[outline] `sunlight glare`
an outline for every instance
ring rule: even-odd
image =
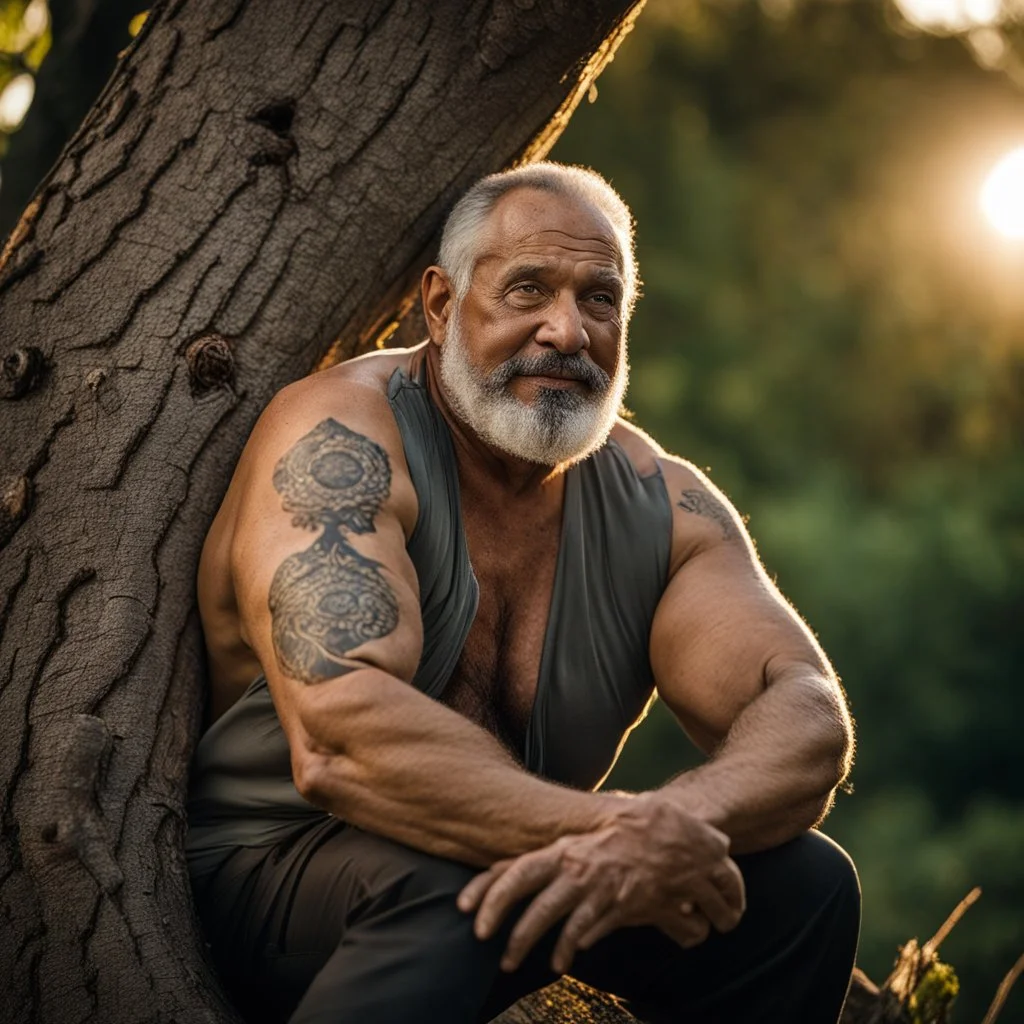
[[[1002,0],[964,0],[964,6],[965,12],[971,24],[977,26],[990,25],[998,20],[1001,13]]]
[[[957,32],[974,27],[990,25],[999,19],[1002,12],[1003,0],[896,0],[898,7],[906,19],[913,24],[929,30],[941,32]]]
[[[35,83],[32,75],[25,73],[13,77],[0,94],[0,131],[10,132],[16,129],[21,123],[31,104],[34,95]]]
[[[31,0],[24,12],[22,22],[22,28],[29,38],[33,39],[43,33],[48,26],[49,18],[48,6],[45,0]]]
[[[1009,238],[1024,239],[1024,147],[1020,147],[1001,159],[988,176],[982,188],[980,199],[981,208],[991,225],[1000,233]]]

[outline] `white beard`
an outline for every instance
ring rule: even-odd
[[[555,357],[568,372],[578,373],[590,382],[590,390],[584,395],[569,389],[542,388],[532,404],[523,403],[508,390],[509,381],[520,372],[521,357],[514,357],[486,375],[471,364],[458,305],[454,304],[440,356],[440,377],[448,402],[462,421],[486,443],[518,459],[552,467],[581,460],[605,443],[616,420],[628,382],[628,365],[624,354],[619,360],[615,375],[611,378],[583,356],[549,356],[525,361],[531,365],[542,359]],[[579,360],[571,371],[572,360]]]

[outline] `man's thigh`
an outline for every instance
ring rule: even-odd
[[[480,989],[480,1002],[497,970],[501,940],[483,945],[472,936],[472,919],[456,908],[456,894],[477,873],[473,868],[427,854],[332,819],[298,827],[285,841],[269,848],[237,851],[195,896],[215,962],[242,1014],[260,1021],[285,1020],[305,996],[304,1013],[312,1000],[320,1014],[330,1001],[351,1007],[358,1000],[394,1000],[396,987],[407,991],[411,1002],[428,997],[447,1000],[443,984],[450,976],[451,1002],[458,1002],[469,989]],[[472,963],[471,979],[464,977],[467,963]],[[417,1019],[414,1004],[408,1019]],[[390,1011],[401,1018],[401,1006]]]

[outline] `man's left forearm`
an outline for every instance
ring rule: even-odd
[[[731,853],[753,852],[781,844],[815,825],[828,812],[834,791],[848,772],[852,751],[852,726],[838,683],[811,665],[793,662],[766,674],[767,688],[739,714],[718,750],[706,764],[673,779],[657,792],[731,837]]]

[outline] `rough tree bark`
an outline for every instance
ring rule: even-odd
[[[354,354],[392,321],[431,250],[443,214],[460,191],[485,171],[544,154],[636,16],[636,0],[197,0],[161,1],[13,232],[0,264],[0,728],[0,994],[0,1020],[15,1022],[227,1021],[233,1018],[202,955],[182,855],[184,782],[203,702],[203,648],[194,605],[193,578],[201,543],[251,425],[274,391],[326,361]]]

